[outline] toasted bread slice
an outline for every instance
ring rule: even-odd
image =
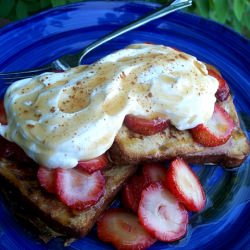
[[[69,208],[61,202],[53,195],[42,189],[37,179],[36,174],[37,169],[33,167],[19,165],[14,162],[8,161],[4,159],[0,159],[0,176],[4,181],[5,185],[2,189],[6,189],[6,185],[8,186],[8,190],[11,189],[12,193],[15,193],[15,197],[18,197],[25,205],[33,213],[46,223],[54,230],[67,238],[77,238],[85,236],[91,229],[100,215],[112,201],[128,177],[132,175],[136,170],[135,166],[126,165],[107,168],[103,171],[106,181],[105,192],[103,196],[94,206],[82,211],[75,211]]]
[[[149,136],[144,136],[131,132],[127,127],[123,126],[116,137],[115,141],[109,152],[110,154],[110,158],[117,164],[136,164],[140,162],[168,160],[172,159],[178,156],[182,157],[191,163],[197,163],[202,164],[207,163],[220,164],[226,167],[230,168],[238,166],[242,163],[249,153],[250,149],[248,140],[240,127],[240,124],[231,95],[228,99],[220,103],[230,115],[233,119],[236,125],[230,139],[223,145],[215,147],[205,147],[195,142],[188,130],[181,131],[172,126],[169,127],[162,132]]]

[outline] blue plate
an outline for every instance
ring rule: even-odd
[[[107,33],[157,8],[157,4],[113,2],[95,2],[91,1],[53,9],[47,11],[22,21],[10,25],[0,30],[0,71],[19,70],[34,67],[48,62],[64,54],[77,51]],[[250,136],[250,84],[249,80],[250,48],[248,41],[231,30],[213,22],[189,14],[178,12],[153,22],[114,40],[96,50],[85,59],[86,63],[92,62],[101,57],[113,51],[132,43],[143,42],[150,42],[172,46],[194,55],[201,60],[215,65],[222,73],[233,91],[235,104],[248,137]],[[208,200],[206,208],[203,212],[190,215],[190,220],[187,237],[172,244],[157,242],[150,249],[228,249],[250,249],[250,167],[249,157],[239,170],[227,171],[219,166],[192,166],[200,177],[206,191]],[[39,240],[34,234],[15,221],[7,206],[1,199],[0,204],[0,249],[31,249],[63,249],[63,242],[59,239],[54,240],[46,245]],[[68,249],[113,249],[110,245],[104,244],[97,239],[94,229],[88,236],[72,244]],[[1,85],[1,96],[5,90],[5,86]]]

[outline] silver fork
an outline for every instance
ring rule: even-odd
[[[82,51],[76,54],[68,55],[63,56],[56,60],[42,67],[23,71],[11,72],[0,72],[0,83],[6,84],[10,84],[15,81],[25,78],[29,78],[47,71],[64,71],[70,68],[70,67],[74,67],[80,65],[83,59],[88,53],[94,49],[116,37],[143,25],[153,20],[157,19],[175,11],[192,5],[192,0],[175,0],[169,5],[161,8],[135,21],[134,21],[127,25],[114,31],[103,37],[90,44]]]

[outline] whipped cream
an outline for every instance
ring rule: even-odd
[[[199,124],[207,122],[212,115],[216,99],[215,94],[218,87],[218,81],[214,78],[209,76],[205,65],[192,56],[165,46],[145,44],[135,44],[113,53],[90,65],[80,66],[61,73],[48,73],[15,82],[8,89],[5,95],[4,103],[8,120],[8,125],[0,125],[0,134],[9,140],[17,143],[32,158],[40,164],[50,168],[71,168],[77,165],[78,161],[92,159],[106,152],[112,144],[127,114],[132,114],[146,117],[155,118],[160,116],[169,119],[177,129],[183,130],[192,128]]]

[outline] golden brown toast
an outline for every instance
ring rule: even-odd
[[[220,164],[228,168],[239,166],[249,154],[250,148],[248,140],[240,127],[239,121],[231,95],[228,99],[220,103],[230,115],[233,119],[236,125],[231,137],[227,143],[223,145],[215,147],[205,147],[195,142],[188,130],[181,131],[172,126],[169,127],[162,132],[149,136],[144,136],[133,132],[123,125],[118,134],[109,152],[111,160],[116,164],[136,164],[140,162],[169,160],[178,156],[182,157],[191,163],[197,163],[201,164],[208,163]]]
[[[9,161],[5,159],[0,159],[0,176],[3,181],[4,185],[1,184],[2,189],[11,189],[11,191],[15,193],[15,197],[21,198],[22,205],[24,203],[27,208],[30,211],[34,212],[33,216],[38,216],[40,219],[45,221],[52,229],[68,238],[72,237],[77,238],[85,236],[91,229],[100,215],[113,200],[115,196],[122,187],[128,177],[132,175],[136,171],[136,167],[128,165],[106,168],[103,172],[106,182],[105,189],[105,193],[97,203],[91,207],[82,211],[75,211],[69,208],[57,199],[54,195],[50,194],[41,188],[36,176],[37,169],[29,166],[21,166],[14,162]]]

